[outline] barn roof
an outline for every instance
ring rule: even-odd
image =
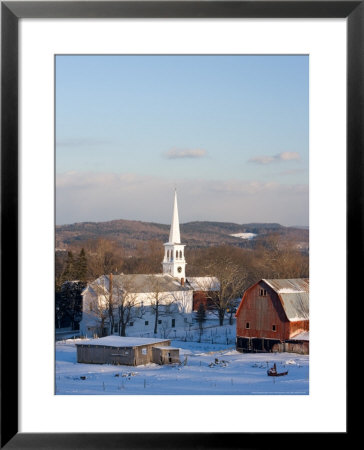
[[[299,279],[263,279],[262,281],[269,286],[278,294],[287,317],[290,321],[307,320],[309,319],[309,279],[297,278]]]
[[[289,321],[309,320],[309,278],[297,278],[295,279],[263,279],[246,290],[236,313],[236,317],[238,316],[242,307],[243,307],[244,299],[250,289],[263,282],[276,292],[281,302],[282,306]]]

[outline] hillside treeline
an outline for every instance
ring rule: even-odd
[[[272,233],[256,240],[250,248],[244,248],[228,245],[221,245],[204,248],[192,248],[186,247],[185,255],[187,263],[186,276],[221,276],[230,267],[238,272],[243,281],[242,290],[263,278],[309,278],[309,257],[307,251],[302,251],[297,245],[297,241],[283,236],[279,233]],[[56,291],[65,281],[74,280],[85,282],[93,280],[104,274],[114,273],[137,274],[161,273],[164,250],[162,241],[155,240],[139,242],[133,250],[125,250],[117,240],[100,238],[86,241],[69,247],[68,251],[57,251],[55,258]]]

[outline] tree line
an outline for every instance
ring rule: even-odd
[[[295,240],[283,239],[279,233],[269,235],[257,241],[255,246],[249,249],[226,245],[206,248],[186,248],[187,276],[194,277],[213,276],[219,280],[219,289],[209,292],[209,298],[219,319],[220,326],[224,323],[224,319],[227,315],[231,324],[238,302],[247,288],[263,278],[309,278],[309,260],[308,253],[300,251]],[[103,275],[123,273],[128,274],[146,274],[161,273],[162,269],[161,263],[163,258],[163,244],[158,241],[141,242],[133,251],[126,252],[116,241],[104,239],[86,241],[81,247],[75,247],[67,252],[56,252],[56,304],[58,299],[58,311],[64,310],[67,302],[63,299],[70,293],[66,282],[77,281],[78,290],[89,282]],[[128,309],[120,308],[120,322],[123,328],[122,333],[126,333],[123,323],[127,323]],[[158,309],[155,313],[158,319]]]

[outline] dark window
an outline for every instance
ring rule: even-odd
[[[172,327],[175,327],[175,319],[172,319]]]
[[[272,331],[277,331],[277,329],[276,325],[272,325]]]
[[[263,289],[260,289],[259,294],[261,296],[266,296],[267,294],[267,290]]]
[[[246,329],[249,329],[250,327],[250,323],[248,322],[246,322]]]
[[[162,322],[162,320],[158,320],[158,324],[161,324]]]
[[[145,321],[145,324],[146,326],[149,325],[149,321]]]
[[[129,326],[133,326],[134,324],[134,322],[130,322],[129,325]]]

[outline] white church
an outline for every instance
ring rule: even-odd
[[[187,329],[193,320],[194,296],[202,294],[208,296],[208,292],[219,290],[219,281],[214,277],[186,277],[185,244],[181,244],[180,230],[176,191],[175,190],[172,220],[168,242],[164,244],[164,258],[162,262],[163,271],[159,274],[103,275],[88,285],[82,293],[83,301],[83,313],[80,325],[80,335],[87,337],[103,336],[113,334],[119,334],[123,326],[127,335],[152,336],[156,328],[159,335],[166,338],[173,329],[183,327]]]

